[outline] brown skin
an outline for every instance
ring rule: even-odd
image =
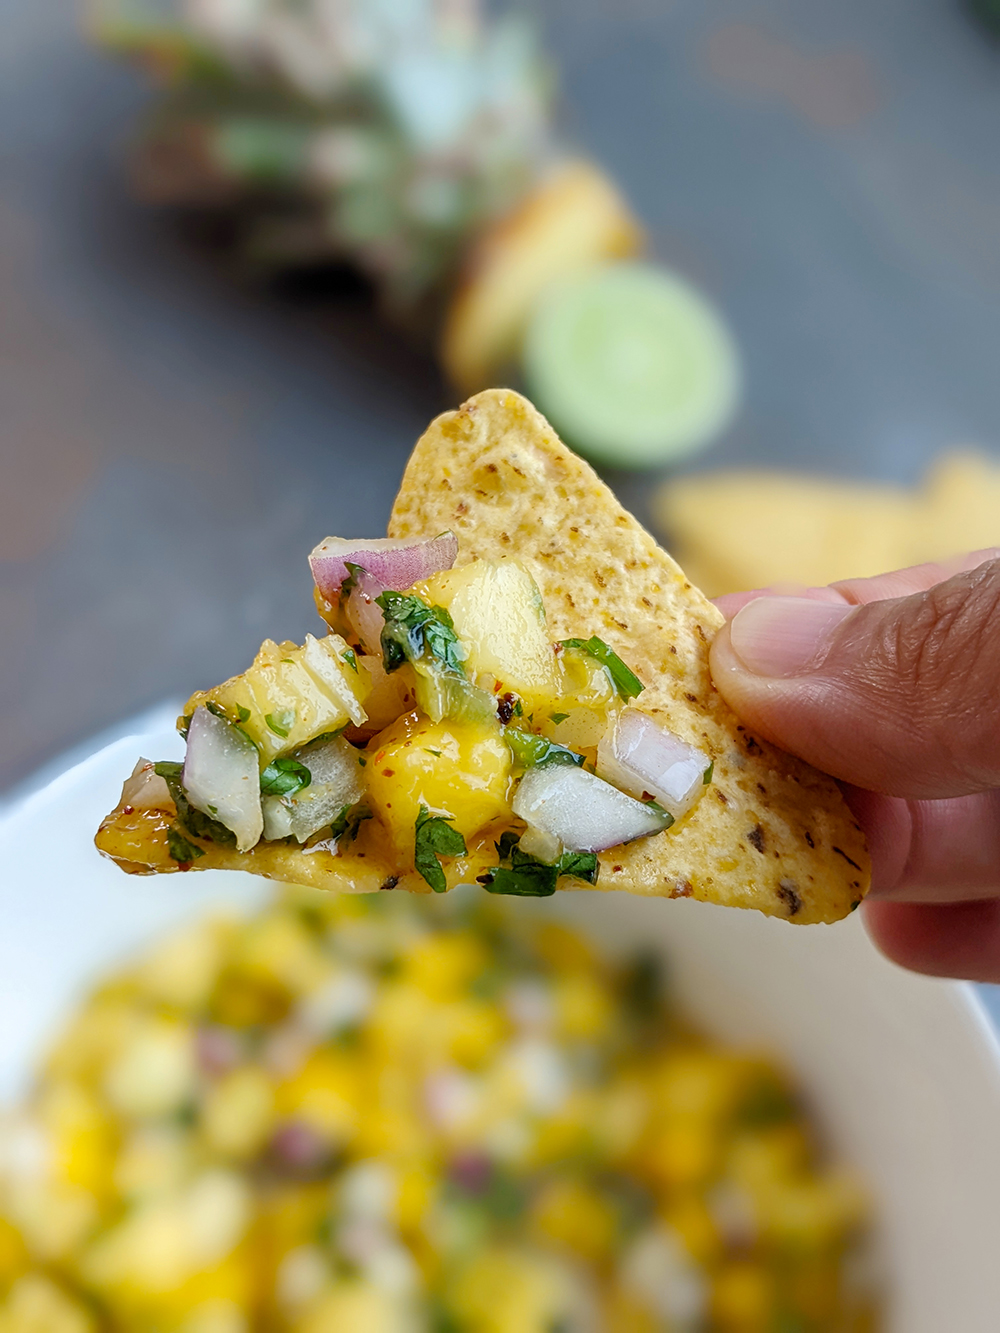
[[[752,729],[838,778],[868,838],[874,868],[871,896],[862,909],[869,932],[882,952],[903,966],[931,974],[1000,982],[1000,549],[976,552],[946,565],[929,565],[797,593],[796,600],[828,603],[828,623],[802,629],[801,610],[783,589],[772,613],[798,618],[786,636],[785,663],[754,658],[754,644],[766,641],[772,623],[762,624],[759,607],[733,625],[739,611],[768,592],[737,593],[717,600],[727,620],[711,647],[713,679],[729,704]]]

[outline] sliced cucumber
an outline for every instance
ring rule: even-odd
[[[738,352],[723,319],[695,289],[668,271],[648,264],[628,262],[592,267],[551,287],[540,299],[529,323],[522,351],[525,377],[536,403],[573,447],[597,460],[623,467],[646,468],[686,455],[709,443],[732,419],[739,395],[740,377]]]

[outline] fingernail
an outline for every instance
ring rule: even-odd
[[[730,642],[735,653],[747,670],[763,677],[789,677],[806,673],[824,658],[836,627],[855,609],[852,605],[792,597],[760,597],[749,603],[740,610],[730,624]]]

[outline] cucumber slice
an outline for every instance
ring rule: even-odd
[[[595,266],[553,286],[537,301],[523,344],[523,369],[533,399],[573,447],[594,459],[622,467],[643,468],[676,459],[705,445],[732,420],[739,396],[740,376],[738,352],[724,321],[695,289],[666,270],[648,264],[629,262]]]

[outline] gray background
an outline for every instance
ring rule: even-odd
[[[382,532],[405,455],[429,416],[451,402],[430,361],[383,328],[360,293],[295,296],[250,288],[163,218],[131,203],[122,178],[120,149],[148,93],[141,78],[87,48],[70,0],[0,0],[0,788],[14,786],[47,758],[165,696],[182,696],[242,668],[265,635],[298,637],[313,624],[305,553],[322,535]],[[540,13],[562,80],[566,131],[611,168],[649,227],[657,254],[698,281],[727,312],[744,352],[749,383],[742,415],[705,462],[760,461],[831,472],[915,480],[930,456],[948,443],[1000,441],[1000,55],[952,0],[607,0],[552,0]],[[611,477],[628,502],[644,517],[649,480]]]

